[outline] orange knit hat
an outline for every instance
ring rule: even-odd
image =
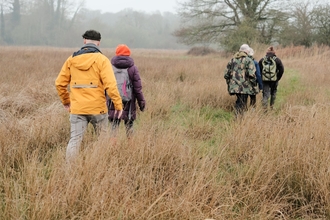
[[[121,44],[117,46],[116,51],[116,56],[130,56],[131,52],[128,46],[124,44]]]

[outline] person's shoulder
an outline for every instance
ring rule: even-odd
[[[102,58],[104,58],[108,59],[108,57],[102,53],[100,52],[96,53],[93,53],[96,55]]]
[[[229,63],[231,63],[236,59],[233,57],[229,59],[228,62]]]
[[[275,55],[274,58],[276,58],[276,59],[281,61],[281,58]]]
[[[134,60],[131,56],[127,56],[127,60],[132,64],[130,65],[134,65],[135,64]]]
[[[276,63],[281,64],[282,64],[282,60],[277,56],[274,56],[274,59]]]
[[[129,65],[128,70],[129,72],[138,73],[138,67],[134,64],[130,66]]]
[[[254,59],[248,56],[244,57],[246,58],[246,61],[254,63]]]
[[[261,57],[263,58],[260,58],[259,62],[262,62],[265,58],[265,56]]]
[[[65,62],[68,62],[73,59],[73,55],[71,55],[68,57],[67,58]]]
[[[110,63],[110,61],[107,56],[101,53],[93,53],[93,54],[96,58],[97,59],[103,62],[105,61]]]

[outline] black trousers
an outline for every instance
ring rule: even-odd
[[[255,106],[256,108],[256,95],[249,95],[250,97],[250,107],[254,108]]]
[[[247,108],[247,104],[248,96],[247,94],[236,94],[236,99],[237,97],[235,104],[235,110],[237,115],[239,114],[243,114],[244,110],[245,112]]]
[[[124,120],[124,121],[126,132],[127,137],[130,137],[133,133],[133,127],[134,121],[132,120]],[[119,126],[122,120],[120,119],[109,119],[110,122],[112,127],[112,131],[116,134],[119,128]]]

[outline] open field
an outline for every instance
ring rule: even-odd
[[[77,166],[72,169],[66,167],[64,155],[69,136],[69,116],[62,106],[56,93],[54,82],[64,61],[76,49],[2,47],[0,51],[0,167],[0,219],[197,219],[330,219],[330,213],[330,112],[330,67],[327,63],[330,52],[328,47],[315,47],[307,49],[297,47],[278,49],[277,54],[285,65],[285,72],[279,86],[275,109],[265,114],[260,107],[253,111],[248,111],[241,120],[235,120],[232,107],[236,99],[228,95],[223,73],[229,58],[219,54],[197,57],[187,56],[185,51],[132,50],[132,55],[141,75],[147,107],[144,113],[139,112],[133,137],[128,143],[122,126],[116,146],[109,142],[110,136],[95,138],[90,128],[86,134]],[[266,47],[255,47],[257,61],[263,56]],[[114,50],[107,49],[102,52],[110,58],[114,55]],[[260,105],[261,93],[256,100]]]

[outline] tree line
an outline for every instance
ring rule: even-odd
[[[276,0],[187,0],[182,3],[178,12],[182,20],[181,27],[175,31],[175,36],[177,36],[181,42],[187,45],[193,45],[197,44],[204,45],[214,44],[228,51],[235,51],[242,43],[255,44],[253,43],[274,44],[280,44],[284,46],[293,45],[301,45],[309,47],[315,44],[319,44],[330,45],[330,19],[329,15],[330,9],[330,4],[325,1],[310,1],[298,0],[294,1]]]
[[[307,47],[317,44],[330,45],[330,16],[330,4],[325,1],[308,1],[298,0],[294,1],[276,0],[190,0],[180,1],[177,13],[168,12],[162,13],[158,12],[148,13],[127,9],[114,13],[85,9],[82,1],[78,3],[72,0],[1,0],[0,27],[0,45],[25,45],[67,47],[74,47],[82,45],[78,38],[87,29],[95,29],[100,31],[102,35],[102,47],[114,47],[120,43],[125,43],[134,48],[179,49],[200,45],[207,46],[211,45],[227,51],[235,51],[243,43],[251,44],[255,43],[289,45],[302,45]]]
[[[0,31],[0,45],[22,45],[68,47],[72,47],[81,46],[82,42],[78,39],[87,29],[94,29],[100,31],[102,35],[102,47],[115,47],[122,42],[133,48],[177,49],[185,48],[186,46],[177,42],[177,38],[172,34],[175,29],[179,27],[180,19],[178,15],[174,13],[168,12],[161,13],[158,11],[150,13],[135,11],[131,9],[126,9],[116,13],[107,12],[103,13],[98,10],[90,10],[84,7],[83,3],[79,4],[72,0],[3,0],[1,4]]]

